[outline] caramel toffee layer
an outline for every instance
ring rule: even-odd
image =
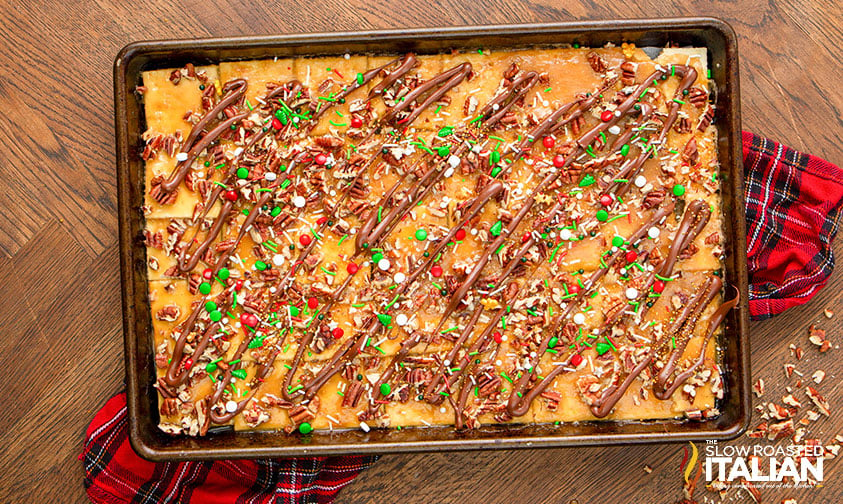
[[[465,52],[440,55],[352,56],[246,61],[146,72],[140,91],[146,110],[146,246],[162,431],[204,436],[211,428],[276,429],[305,434],[317,429],[450,425],[465,430],[492,423],[555,423],[597,419],[711,418],[723,391],[716,350],[718,328],[736,300],[723,303],[721,217],[713,115],[704,50],[668,48],[655,60],[626,43],[621,47]]]

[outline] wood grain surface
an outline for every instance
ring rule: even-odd
[[[698,1],[620,0],[608,3],[549,0],[486,0],[482,2],[395,0],[299,0],[259,3],[217,0],[106,2],[7,0],[0,2],[0,181],[0,437],[0,502],[85,502],[81,463],[77,461],[86,425],[105,400],[123,387],[121,312],[119,294],[111,66],[118,49],[134,40],[426,26],[714,14],[733,24],[740,41],[744,127],[841,164],[840,140],[843,96],[840,92],[843,7],[831,0],[781,0]],[[650,503],[673,502],[681,497],[681,445],[386,456],[342,493],[339,502],[420,502]],[[809,304],[752,327],[752,373],[768,382],[765,398],[779,401],[787,383],[782,364],[792,361],[787,346],[793,342],[806,350],[796,369],[808,375],[821,368],[829,373],[820,389],[831,402],[832,416],[811,424],[809,436],[827,441],[843,431],[841,404],[842,348],[820,354],[807,340],[807,325],[817,321],[836,345],[843,337],[843,275],[837,272],[827,287]],[[843,501],[843,468],[836,459],[826,464],[825,487],[784,492],[762,491],[764,502],[778,503],[789,496],[801,503]],[[732,491],[727,502],[751,502],[746,492]],[[840,313],[829,320],[822,315],[826,307]],[[702,501],[715,495],[702,490],[696,495]],[[748,444],[746,437],[732,444]],[[843,252],[843,240],[834,249]]]

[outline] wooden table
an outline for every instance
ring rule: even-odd
[[[241,35],[379,28],[704,14],[726,17],[740,37],[744,127],[841,163],[840,139],[843,93],[839,91],[843,10],[835,2],[805,0],[714,2],[615,1],[613,7],[553,0],[488,0],[471,5],[448,0],[439,5],[413,0],[292,0],[264,6],[218,0],[175,2],[142,0],[111,5],[106,2],[42,2],[25,0],[3,2],[0,21],[0,138],[4,146],[0,155],[0,346],[0,502],[84,502],[81,464],[77,461],[86,425],[105,400],[123,387],[122,346],[115,182],[111,68],[114,56],[124,44],[139,39]],[[386,456],[342,493],[341,502],[551,502],[555,503],[672,502],[681,496],[681,445]],[[789,342],[798,343],[807,353],[796,369],[809,374],[823,367],[830,374],[820,389],[837,409],[843,365],[837,348],[821,356],[807,340],[806,326],[817,320],[837,344],[843,331],[843,277],[839,272],[812,302],[770,321],[753,325],[753,371],[768,382],[767,398],[781,398]],[[835,460],[827,465],[825,488],[798,491],[799,503],[840,501],[843,496],[843,475]],[[813,424],[811,434],[827,441],[842,430],[843,414]],[[824,307],[841,312],[829,321],[822,316]],[[767,491],[765,501],[778,503],[781,497]],[[745,494],[733,493],[737,502],[749,502]],[[838,240],[836,250],[843,253],[843,241]]]

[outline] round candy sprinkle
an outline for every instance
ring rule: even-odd
[[[272,122],[272,126],[275,130],[279,130],[281,129],[283,125],[282,125],[281,121],[276,118],[273,117]]]
[[[666,284],[664,281],[660,280],[656,280],[653,285],[653,288],[654,292],[659,293],[659,294],[663,292],[665,288]]]
[[[406,276],[403,272],[399,272],[395,274],[393,278],[396,284],[400,284],[406,280]]]
[[[317,154],[314,160],[316,164],[320,165],[324,165],[328,162],[328,157],[324,154],[320,153],[321,154]]]
[[[491,174],[492,177],[495,178],[501,173],[502,169],[500,166],[495,166],[492,171]]]
[[[395,320],[397,325],[402,326],[406,326],[409,321],[409,317],[405,314],[401,313],[396,316]]]
[[[300,433],[305,435],[311,433],[313,429],[310,423],[306,422],[304,422],[299,425],[298,429]]]
[[[302,196],[295,196],[293,199],[293,204],[298,208],[303,208],[306,204],[306,199]]]
[[[607,207],[611,205],[613,201],[611,196],[606,194],[605,194],[600,197],[600,202],[603,206],[607,206]]]
[[[217,310],[214,310],[209,313],[210,320],[214,322],[217,322],[221,320],[222,316],[221,312]]]
[[[676,184],[673,188],[673,194],[676,196],[680,196],[684,195],[686,190],[684,186],[680,184]]]
[[[628,299],[633,300],[637,298],[639,294],[638,290],[632,287],[626,289],[625,294]]]
[[[302,246],[308,246],[311,242],[312,240],[310,235],[306,234],[302,234],[299,238],[299,241]]]
[[[638,256],[637,252],[633,250],[629,250],[626,254],[625,258],[627,262],[631,263],[636,261],[634,260],[636,260]]]
[[[422,241],[426,239],[428,235],[427,231],[425,229],[421,228],[417,230],[416,229],[415,235],[416,239],[420,241]]]
[[[656,227],[651,227],[648,231],[648,236],[653,239],[657,238],[660,234],[660,230]]]
[[[433,276],[438,278],[439,277],[443,274],[443,270],[441,266],[437,265],[434,265],[431,269],[430,271],[432,275]]]
[[[640,188],[644,187],[647,183],[647,181],[646,177],[642,175],[638,175],[635,179],[634,181],[634,185],[639,188]]]
[[[354,116],[351,120],[351,127],[354,128],[361,128],[363,124],[363,122],[361,118]]]
[[[205,307],[206,311],[211,312],[217,310],[217,306],[216,303],[212,301],[209,301],[205,303]]]
[[[499,344],[503,341],[501,332],[495,331],[493,335],[494,341]]]
[[[437,153],[442,157],[448,156],[450,152],[450,148],[447,146],[441,146],[437,148]]]
[[[624,239],[620,236],[615,235],[612,239],[612,245],[615,247],[620,247],[624,244]]]
[[[373,263],[377,264],[380,260],[384,258],[384,256],[382,253],[378,252],[372,256]]]
[[[467,234],[465,230],[461,228],[455,233],[455,239],[458,241],[465,239],[466,235]]]
[[[294,306],[291,305],[289,308],[290,315],[294,317],[295,317],[299,316],[300,312],[300,310],[298,307]]]
[[[380,385],[380,391],[381,395],[386,396],[388,396],[391,392],[391,387],[388,383],[384,383]]]
[[[199,287],[200,294],[207,295],[211,292],[211,284],[207,282],[202,282]]]
[[[232,400],[230,400],[226,402],[225,407],[226,411],[229,413],[234,413],[238,408],[238,403]]]
[[[571,365],[575,367],[579,366],[583,361],[582,355],[578,354],[574,354],[571,359]]]
[[[249,327],[254,328],[258,323],[258,318],[256,315],[249,313],[243,313],[240,318],[242,324]]]
[[[264,176],[265,180],[269,181],[270,182],[275,181],[277,178],[277,174],[273,172],[266,172]]]
[[[627,156],[630,150],[630,146],[628,144],[624,144],[621,148],[621,150],[620,152],[622,156]]]
[[[387,271],[390,268],[391,264],[389,260],[385,258],[378,260],[378,268],[383,271]]]
[[[278,216],[281,212],[281,208],[276,206],[271,211],[271,216],[274,217]]]
[[[562,229],[559,233],[559,238],[562,240],[570,240],[572,237],[572,232],[568,229]]]
[[[249,170],[244,167],[238,168],[236,176],[240,179],[244,179],[248,178],[249,174]]]
[[[555,145],[555,140],[554,138],[549,136],[545,136],[542,141],[544,147],[549,149],[554,147]]]
[[[597,220],[601,222],[605,222],[608,218],[608,212],[602,209],[597,211],[596,216]]]
[[[256,261],[254,266],[257,270],[262,271],[266,270],[268,266],[265,262],[259,260],[257,261]]]
[[[614,125],[607,129],[610,134],[616,135],[619,134],[621,130],[619,126],[618,125]]]
[[[321,217],[317,220],[317,224],[321,226],[323,224],[328,221],[328,218],[324,216],[322,217]]]
[[[236,279],[234,287],[235,291],[239,292],[242,289],[243,285],[243,279]]]
[[[274,254],[272,260],[274,265],[277,266],[282,266],[284,262],[285,259],[283,255],[279,254]]]
[[[318,306],[318,302],[317,298],[314,297],[310,297],[307,302],[308,308],[312,310],[316,308]]]
[[[210,268],[206,268],[203,272],[203,278],[204,278],[208,280],[212,279],[213,273],[212,269]]]
[[[359,269],[358,265],[354,263],[349,263],[346,268],[347,272],[352,275],[356,273]]]
[[[495,164],[499,162],[501,158],[501,153],[498,151],[494,151],[490,153],[490,162],[495,163]]]
[[[344,331],[341,327],[337,327],[332,330],[332,334],[335,339],[340,339],[344,335]]]
[[[607,110],[602,112],[600,117],[603,122],[608,122],[612,119],[614,115],[612,111]]]
[[[221,268],[219,272],[218,271],[218,276],[221,280],[225,281],[226,280],[230,277],[230,271],[226,268]]]
[[[569,293],[575,293],[573,294],[579,293],[581,289],[580,288],[578,284],[573,284],[569,286]]]
[[[227,190],[229,191],[225,191],[224,196],[225,199],[229,201],[234,202],[236,201],[238,196],[236,192],[232,190]]]
[[[585,322],[585,315],[582,313],[578,313],[574,315],[573,320],[575,324],[580,325],[584,324]]]
[[[558,168],[560,168],[564,166],[565,162],[565,158],[561,154],[557,154],[554,158],[553,161],[553,165]]]

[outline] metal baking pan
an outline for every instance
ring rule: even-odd
[[[160,461],[286,456],[599,445],[733,438],[745,431],[751,415],[746,252],[737,42],[733,29],[723,21],[713,18],[682,18],[674,19],[604,21],[414,29],[143,42],[132,43],[121,50],[114,63],[115,121],[116,128],[121,272],[130,444],[144,458]],[[496,49],[578,43],[584,46],[601,46],[608,43],[632,42],[641,47],[690,46],[703,46],[708,49],[710,70],[717,87],[715,124],[718,128],[726,241],[725,279],[742,293],[739,308],[728,315],[721,341],[725,393],[719,417],[704,421],[669,420],[638,422],[598,421],[559,425],[499,425],[461,432],[447,426],[390,430],[317,432],[307,437],[271,432],[218,433],[203,438],[173,437],[159,430],[152,338],[143,229],[144,165],[140,157],[145,126],[143,108],[134,91],[144,70],[234,60],[353,53],[436,53],[454,49],[479,47]]]

